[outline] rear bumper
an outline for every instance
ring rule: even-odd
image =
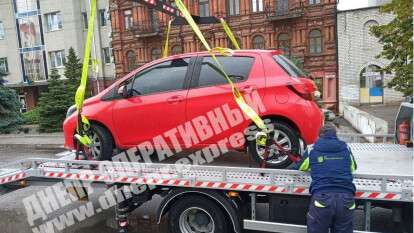
[[[318,137],[320,129],[323,126],[324,122],[324,116],[321,110],[318,105],[314,102],[313,101],[309,101],[308,105],[305,110],[305,115],[306,117],[303,121],[302,127],[300,127],[301,129],[301,135],[305,143],[308,145],[315,143]]]

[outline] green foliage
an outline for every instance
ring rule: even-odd
[[[35,108],[30,111],[28,111],[24,113],[23,114],[24,123],[27,124],[39,124],[40,122],[40,113],[39,108]]]
[[[82,64],[76,54],[73,48],[71,47],[70,46],[68,55],[66,58],[65,66],[65,70],[64,74],[67,79],[76,83],[79,81],[82,73]]]
[[[19,128],[19,125],[23,123],[22,116],[20,112],[20,103],[18,100],[17,95],[15,91],[0,84],[0,133],[9,133]]]
[[[385,25],[373,26],[371,29],[372,34],[379,38],[379,42],[383,44],[383,51],[376,58],[384,58],[390,60],[390,64],[383,68],[385,72],[394,74],[394,78],[388,83],[388,87],[393,88],[398,91],[402,92],[406,96],[413,96],[413,23],[413,4],[412,0],[394,0],[390,3],[385,5],[381,8],[381,12],[386,13],[391,13],[395,15],[395,18],[389,23]]]

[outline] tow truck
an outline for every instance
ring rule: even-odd
[[[126,232],[128,213],[151,199],[156,194],[161,195],[163,200],[157,211],[157,220],[159,224],[164,215],[168,215],[169,232],[188,233],[202,232],[221,233],[231,232],[242,233],[244,229],[266,232],[306,232],[305,220],[306,210],[309,200],[309,187],[311,179],[308,173],[292,170],[284,170],[259,168],[191,165],[182,165],[159,163],[92,161],[75,160],[75,155],[71,154],[61,159],[51,159],[33,158],[21,160],[0,167],[0,186],[41,185],[64,181],[79,181],[95,186],[115,187],[129,193],[123,195],[131,197],[117,202],[115,210],[120,232]],[[413,149],[403,145],[380,143],[349,143],[358,163],[359,167],[354,179],[357,190],[356,195],[357,205],[364,210],[364,230],[354,232],[371,232],[371,211],[374,206],[393,209],[393,217],[400,220],[406,232],[412,232],[413,210]],[[261,203],[266,203],[269,207],[269,219],[260,219],[256,213]],[[141,187],[139,192],[135,192],[131,189],[123,189],[130,186]]]
[[[0,167],[0,187],[15,187],[51,184],[64,181],[78,181],[95,186],[114,187],[118,190],[122,190],[125,198],[116,203],[115,214],[118,225],[119,232],[128,232],[128,214],[151,199],[156,193],[164,198],[157,211],[158,224],[163,217],[168,215],[169,233],[224,233],[233,232],[240,233],[244,230],[252,230],[266,232],[287,232],[306,233],[305,217],[309,199],[309,189],[311,178],[308,174],[300,171],[259,168],[191,165],[182,165],[158,163],[94,161],[76,160],[76,154],[72,153],[66,157],[58,159],[30,158],[14,162]],[[412,232],[413,210],[413,149],[402,145],[382,143],[349,143],[360,168],[353,178],[357,188],[356,197],[358,207],[362,207],[364,211],[364,229],[355,232],[371,232],[371,209],[377,207],[392,208],[395,217],[402,222],[406,232]],[[163,1],[149,0],[133,0],[176,17],[179,24],[184,22],[175,8]],[[261,203],[268,204],[268,219],[261,218],[256,214]],[[215,18],[204,19],[195,17],[197,23],[211,23]]]

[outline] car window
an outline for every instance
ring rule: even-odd
[[[146,95],[155,93],[160,92],[164,92],[183,89],[184,87],[185,78],[189,64],[191,58],[186,58],[184,59],[176,59],[158,64],[147,69],[137,74],[134,79],[133,83],[133,87],[134,91],[133,95]]]
[[[301,77],[305,76],[305,75],[302,70],[299,69],[294,63],[284,56],[282,55],[276,55],[272,57],[274,58],[274,59],[290,76],[295,77]]]
[[[247,80],[252,66],[254,62],[254,58],[250,57],[237,57],[234,56],[230,57],[216,57],[223,66],[226,73],[231,78],[233,82],[241,82]],[[204,57],[202,62],[198,85],[199,87],[208,86],[226,84],[227,82],[224,75],[220,71],[217,65],[211,57]]]

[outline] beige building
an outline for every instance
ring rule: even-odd
[[[87,23],[89,16],[89,6],[88,1],[80,0],[5,0],[0,2],[0,68],[8,74],[5,78],[7,85],[16,89],[19,93],[20,99],[24,106],[23,111],[33,108],[36,104],[40,93],[47,88],[47,79],[51,69],[57,68],[63,79],[64,63],[70,47],[74,48],[78,56],[82,59],[83,55],[87,29]],[[112,59],[111,38],[111,26],[108,12],[109,0],[98,0],[96,23],[92,51],[92,57],[97,58],[99,69],[98,74],[90,74],[91,90],[96,93],[108,85],[115,77],[114,73],[115,67]]]

